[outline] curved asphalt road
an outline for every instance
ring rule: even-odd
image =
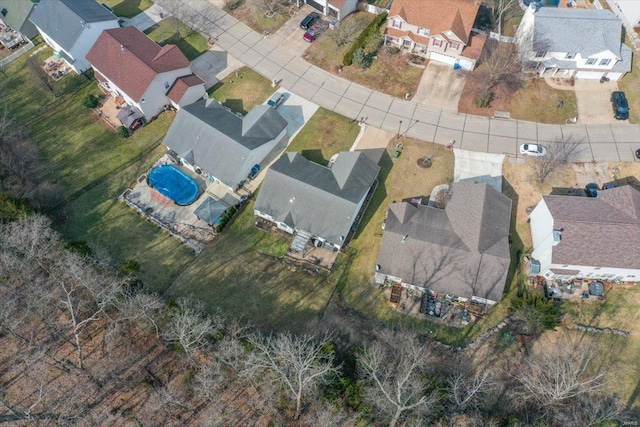
[[[536,143],[547,144],[554,141],[574,139],[583,145],[577,161],[635,161],[634,153],[640,146],[640,125],[621,124],[565,125],[551,125],[517,120],[497,119],[450,112],[395,98],[343,79],[308,63],[287,51],[286,46],[280,46],[274,41],[264,37],[211,3],[195,0],[191,0],[187,3],[202,16],[206,27],[202,32],[228,53],[267,78],[277,81],[279,85],[327,109],[356,120],[364,119],[366,124],[395,133],[399,132],[413,138],[445,145],[455,140],[455,147],[468,150],[517,156],[519,144]]]

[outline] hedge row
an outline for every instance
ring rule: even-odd
[[[387,19],[387,14],[386,12],[379,15],[366,27],[352,46],[346,53],[343,59],[343,63],[346,67],[352,65],[353,61],[353,57],[356,51],[360,48],[364,48],[368,40],[374,33],[378,31],[383,23]]]
[[[221,232],[225,227],[230,220],[231,220],[238,209],[236,206],[231,206],[223,215],[220,219],[220,223],[216,225],[216,232]]]

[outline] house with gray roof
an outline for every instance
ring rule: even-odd
[[[600,191],[596,197],[545,195],[530,214],[533,248],[530,273],[543,275],[549,279],[568,280],[573,278],[600,279],[617,282],[640,282],[640,192],[629,185]]]
[[[267,105],[256,106],[244,117],[238,116],[214,99],[205,99],[183,107],[179,110],[164,140],[165,145],[176,154],[182,164],[207,177],[211,181],[217,181],[233,191],[248,176],[255,165],[260,165],[271,151],[281,142],[286,142],[288,123],[275,109]]]
[[[336,159],[327,166],[309,161],[299,153],[288,152],[283,155],[268,169],[254,206],[254,213],[257,217],[273,222],[280,229],[292,234],[305,235],[313,239],[316,243],[339,250],[344,248],[354,230],[368,195],[374,186],[380,168],[378,164],[381,153],[376,150],[340,152]]]
[[[0,19],[6,28],[8,27],[31,39],[37,35],[38,31],[31,21],[29,19],[38,1],[30,0],[0,0]]]
[[[469,182],[452,183],[439,197],[441,203],[426,205],[403,202],[393,203],[388,207],[376,268],[375,281],[381,284],[389,281],[402,284],[405,288],[453,296],[462,301],[468,300],[491,305],[501,300],[510,265],[509,234],[511,211],[511,200],[488,184]]]
[[[613,12],[602,9],[557,8],[542,7],[537,10],[531,5],[526,11],[516,33],[516,39],[521,55],[531,62],[541,76],[550,76],[581,79],[599,79],[606,76],[611,80],[618,80],[632,69],[632,50],[621,41],[623,32],[622,22]]]
[[[77,73],[81,73],[92,67],[85,57],[104,29],[105,30],[119,27],[118,18],[105,7],[93,0],[42,0],[31,14],[31,21],[36,27],[45,42],[49,46],[67,62],[68,66]]]

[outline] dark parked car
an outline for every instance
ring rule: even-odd
[[[611,95],[611,100],[614,112],[615,118],[619,120],[625,120],[629,118],[629,106],[624,92],[620,91],[614,91]]]
[[[267,103],[268,105],[274,107],[272,108],[276,108],[285,101],[285,96],[283,93],[279,93],[277,92],[269,99]]]
[[[300,28],[305,30],[309,29],[314,22],[315,21],[320,17],[318,13],[314,12],[313,12],[309,14],[301,21],[300,26]]]

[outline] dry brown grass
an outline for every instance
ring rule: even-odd
[[[627,74],[619,81],[618,85],[620,90],[624,91],[628,99],[630,110],[630,117],[629,119],[631,123],[640,123],[640,71],[640,65],[638,55],[634,55],[633,58],[632,72]]]
[[[262,6],[264,0],[244,0],[240,6],[232,10],[225,6],[224,10],[259,33],[268,32],[272,33],[278,30],[290,17],[290,6],[285,4],[280,8],[274,16],[270,18],[265,15],[265,10]]]
[[[480,76],[487,72],[484,64],[475,69],[468,77],[458,106],[459,112],[483,116],[492,116],[495,111],[509,111],[512,118],[543,123],[565,124],[566,119],[577,116],[577,106],[575,94],[572,90],[560,90],[552,88],[542,79],[535,79],[527,80],[521,89],[514,93],[499,87],[494,92],[494,97],[488,109],[477,107],[474,103],[475,98],[486,89]],[[562,108],[558,110],[557,105],[561,100],[563,104]]]

